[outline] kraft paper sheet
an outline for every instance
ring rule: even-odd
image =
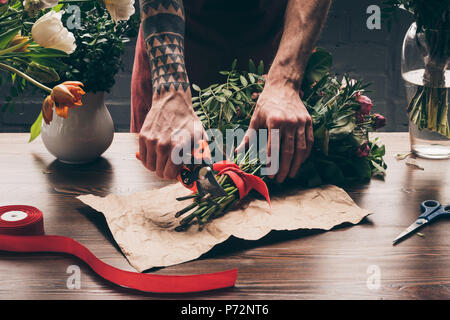
[[[176,219],[173,214],[186,206],[190,200],[178,202],[175,198],[189,194],[189,191],[180,184],[176,183],[162,188],[128,195],[111,194],[105,197],[90,195],[82,195],[77,198],[104,215],[114,238],[131,265],[140,272],[155,267],[169,266],[196,259],[231,236],[248,240],[258,240],[273,230],[317,229],[328,230],[345,222],[356,224],[372,212],[357,206],[345,191],[335,186],[327,186],[311,189],[290,190],[279,195],[271,195],[271,208],[265,200],[251,198],[245,201],[240,207],[209,223],[202,231],[198,231],[198,227],[194,226],[183,232],[178,232],[173,229],[184,216]]]

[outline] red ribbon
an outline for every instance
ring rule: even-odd
[[[229,176],[237,187],[239,191],[240,199],[244,198],[251,190],[255,190],[265,197],[270,206],[270,199],[268,190],[267,186],[264,181],[260,178],[254,175],[245,172],[235,163],[230,161],[224,160],[225,161],[218,162],[213,165],[213,170],[218,171],[218,175],[222,175],[225,174]]]
[[[214,273],[193,275],[157,275],[132,272],[118,269],[103,262],[83,245],[72,238],[54,235],[44,235],[43,213],[36,208],[29,206],[17,205],[0,207],[0,251],[21,252],[49,252],[66,253],[76,256],[90,266],[93,271],[105,279],[120,286],[147,292],[162,293],[183,293],[204,291],[224,288],[234,286],[237,276],[237,269]],[[14,212],[25,213],[26,217],[14,222]]]

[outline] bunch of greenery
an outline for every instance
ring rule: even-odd
[[[345,77],[345,81],[339,81],[337,77],[329,75],[332,62],[331,54],[319,48],[310,57],[302,85],[303,101],[312,117],[314,134],[314,145],[310,156],[306,162],[302,164],[296,183],[306,187],[313,187],[325,184],[333,184],[343,186],[366,182],[373,176],[384,177],[386,168],[383,158],[386,149],[377,140],[369,141],[369,132],[381,126],[376,122],[384,117],[377,114],[362,113],[359,99],[366,90],[368,85]],[[221,84],[214,84],[202,90],[196,85],[192,86],[199,94],[192,99],[195,111],[206,128],[218,128],[225,134],[226,129],[247,129],[257,101],[257,97],[264,87],[263,66],[261,62],[258,67],[250,59],[248,72],[235,70],[236,61],[232,65],[231,71],[221,71],[227,80]],[[201,226],[224,213],[239,201],[238,190],[228,176],[217,176],[218,181],[229,195],[212,199],[204,199],[198,193],[178,200],[193,199],[191,204],[176,214],[176,217],[189,213],[180,223],[178,230],[183,230],[193,224]],[[260,176],[261,163],[257,157],[251,157],[249,150],[241,159],[228,155],[243,171]]]
[[[112,21],[108,12],[104,6],[97,2],[78,2],[81,10],[80,23],[80,27],[69,30],[75,35],[77,49],[73,53],[65,58],[61,59],[61,64],[58,72],[63,80],[71,80],[76,79],[84,84],[86,91],[91,92],[105,91],[109,92],[115,82],[115,76],[123,66],[121,57],[124,51],[125,43],[137,35],[139,27],[139,16],[135,14],[127,21],[120,21],[116,23]],[[66,21],[72,13],[66,12],[63,16],[63,21]],[[77,4],[77,1],[71,1],[64,6],[71,4]]]

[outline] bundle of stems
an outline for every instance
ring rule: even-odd
[[[176,213],[175,216],[177,218],[183,215],[187,214],[187,216],[183,218],[175,229],[178,231],[184,231],[192,225],[198,224],[200,231],[207,222],[224,214],[239,201],[239,191],[229,176],[225,174],[219,176],[215,176],[219,184],[227,194],[226,196],[221,196],[212,198],[210,195],[201,195],[197,192],[188,196],[177,198],[178,201],[192,200],[192,202],[184,208]],[[248,151],[243,155],[241,154],[236,155],[232,162],[239,165],[242,171],[252,174],[257,175],[262,165],[256,157],[252,157],[252,148],[250,147]],[[264,176],[260,178],[264,180]]]
[[[446,87],[446,72],[448,61],[450,60],[448,47],[450,44],[450,31],[446,30],[424,30],[416,34],[418,44],[423,37],[423,46],[427,53],[424,59],[425,65],[423,79],[423,86],[419,86],[415,95],[408,106],[407,110],[411,121],[417,126],[419,130],[427,129],[450,138],[450,134],[448,120],[448,90]]]
[[[427,129],[433,131],[450,138],[450,133],[448,119],[448,88],[437,88],[426,86],[419,86],[415,95],[411,101],[407,109],[410,121],[416,125],[419,130]]]

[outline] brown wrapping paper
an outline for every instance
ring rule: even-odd
[[[260,239],[272,230],[320,229],[328,230],[345,222],[356,224],[371,212],[358,207],[345,191],[335,186],[325,186],[313,189],[287,191],[277,196],[271,195],[271,207],[264,200],[249,198],[238,208],[212,221],[200,232],[196,225],[183,232],[172,230],[182,218],[174,219],[174,213],[186,206],[188,201],[179,202],[174,199],[190,192],[180,184],[174,184],[163,188],[127,195],[119,195],[111,194],[105,197],[90,195],[79,196],[78,199],[98,211],[103,213],[114,238],[131,265],[141,272],[152,267],[161,267],[173,265],[196,259],[232,235],[238,238],[250,240]]]

